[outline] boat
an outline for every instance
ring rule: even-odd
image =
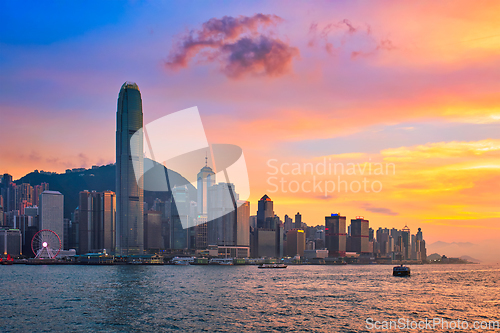
[[[210,262],[210,264],[215,265],[221,265],[230,266],[234,264],[232,258],[213,258]]]
[[[193,263],[194,263],[195,259],[194,257],[176,257],[172,259],[172,263],[175,265],[189,265]]]
[[[410,276],[410,268],[405,266],[404,267],[402,263],[400,266],[395,266],[393,269],[393,276]]]
[[[12,265],[14,263],[14,259],[9,255],[11,254],[8,254],[6,259],[2,258],[0,258],[0,264],[5,265]]]
[[[286,265],[282,263],[278,263],[270,264],[272,263],[267,264],[265,263],[260,265],[259,264],[258,268],[287,268],[287,265]]]

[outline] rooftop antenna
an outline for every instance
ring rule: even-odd
[[[206,152],[206,156],[205,161],[206,159],[205,167],[207,167],[208,153],[209,152]]]

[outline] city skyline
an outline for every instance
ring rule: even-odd
[[[144,103],[144,125],[165,114],[198,105],[210,142],[233,142],[243,148],[246,154],[252,191],[250,201],[254,203],[266,193],[279,203],[274,209],[280,217],[300,211],[304,222],[313,225],[320,224],[325,215],[339,211],[350,219],[360,215],[369,216],[371,224],[398,228],[406,224],[413,230],[423,227],[431,241],[482,243],[500,238],[498,189],[500,161],[497,58],[498,40],[494,12],[499,10],[496,2],[482,8],[465,2],[434,7],[429,1],[421,4],[399,4],[383,11],[377,4],[366,4],[363,10],[354,4],[326,3],[324,12],[304,3],[293,8],[263,3],[258,9],[250,4],[230,4],[226,10],[204,7],[204,11],[196,10],[188,20],[165,20],[162,15],[172,18],[183,9],[174,5],[126,4],[109,17],[99,10],[85,28],[64,20],[60,11],[53,14],[55,22],[67,25],[66,31],[52,32],[49,25],[41,24],[36,32],[30,22],[22,29],[19,22],[3,21],[10,26],[9,35],[1,35],[3,61],[0,68],[11,84],[0,92],[2,119],[11,124],[0,133],[0,139],[6,143],[0,163],[0,170],[18,178],[35,169],[60,172],[71,168],[114,163],[114,140],[111,128],[115,127],[116,87],[128,79],[141,85]],[[324,158],[340,163],[394,163],[396,172],[369,178],[382,182],[383,190],[379,193],[299,193],[270,192],[268,160],[279,166],[289,162],[277,176],[288,181],[311,181],[311,174],[281,175],[293,171],[292,163],[321,163]],[[277,54],[283,66],[275,69],[257,61],[246,69],[217,56],[215,63],[193,48],[182,50],[184,30],[192,31],[200,45],[211,33],[208,22],[223,22],[224,17],[231,17],[237,29],[227,32],[232,41],[225,49],[235,48],[245,35],[281,46],[286,52]],[[345,175],[347,181],[363,181],[364,175]],[[425,19],[428,25],[401,24]],[[8,140],[22,131],[23,137],[16,141]],[[137,46],[134,52],[127,52],[131,41]],[[1,4],[8,10],[15,4]],[[324,181],[333,178],[315,175]],[[102,54],[101,49],[117,51]],[[258,205],[251,205],[252,216]],[[341,11],[338,16],[326,14]],[[120,37],[126,31],[127,38]]]

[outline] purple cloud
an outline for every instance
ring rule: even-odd
[[[372,204],[366,203],[363,206],[363,208],[367,211],[375,213],[377,213],[385,215],[395,216],[399,215],[399,213],[394,211],[389,208],[379,207],[374,207],[370,205]]]
[[[166,68],[174,70],[187,67],[191,59],[198,55],[199,60],[206,62],[219,62],[223,73],[232,78],[237,78],[246,74],[253,74],[269,76],[280,76],[289,70],[293,58],[299,54],[298,49],[279,39],[265,33],[265,29],[282,21],[280,17],[273,15],[257,14],[251,17],[242,16],[234,17],[225,16],[221,19],[213,18],[202,24],[202,28],[198,30],[192,30],[186,35],[180,38],[176,45],[171,51],[165,64]]]

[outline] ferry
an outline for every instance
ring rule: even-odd
[[[287,268],[287,265],[286,265],[282,263],[270,263],[268,264],[264,263],[260,265],[259,264],[258,268]]]
[[[195,258],[193,257],[175,257],[172,259],[172,263],[175,265],[189,265],[193,263],[194,263]]]
[[[404,267],[402,263],[400,266],[395,266],[393,269],[393,276],[410,276],[410,268],[405,266]]]
[[[212,260],[211,258],[210,264],[218,265],[222,265],[229,266],[234,264],[232,258],[213,258]]]

